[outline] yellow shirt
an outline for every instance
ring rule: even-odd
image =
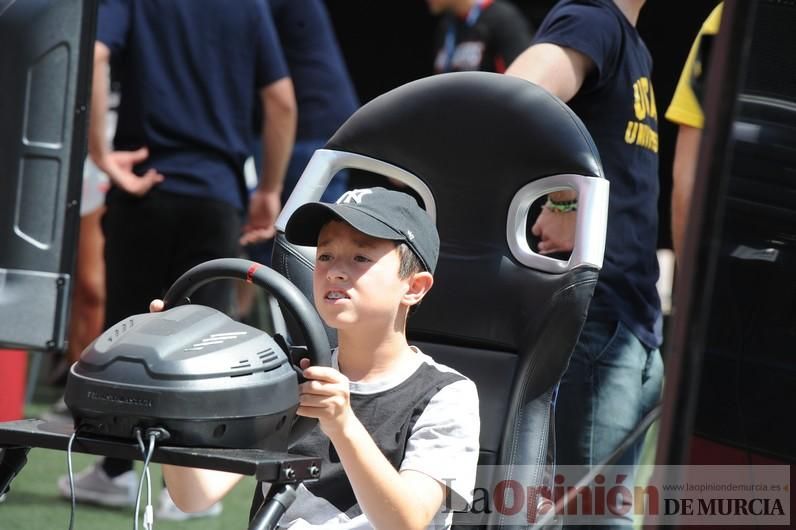
[[[665,115],[666,119],[672,122],[697,128],[702,128],[704,123],[704,116],[700,105],[691,87],[691,80],[696,73],[698,77],[702,72],[694,72],[703,65],[695,62],[702,35],[714,35],[718,33],[721,17],[723,3],[719,3],[703,24],[693,44],[677,85],[672,101]]]

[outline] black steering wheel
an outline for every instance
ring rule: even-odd
[[[190,269],[177,279],[164,296],[164,310],[190,302],[189,296],[200,287],[214,280],[227,279],[239,279],[257,285],[276,297],[281,307],[287,310],[296,322],[307,347],[307,355],[312,365],[331,367],[331,352],[324,326],[315,309],[299,289],[282,275],[264,265],[248,260],[236,258],[222,258],[205,262]],[[312,418],[297,416],[290,430],[289,440],[290,446],[313,429],[318,420]],[[291,361],[290,352],[285,352]]]

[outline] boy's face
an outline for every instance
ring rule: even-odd
[[[400,256],[394,242],[365,235],[344,222],[330,221],[319,232],[313,287],[315,305],[324,321],[331,327],[341,330],[357,325],[393,327],[404,296],[410,291],[411,278],[403,279],[399,278]]]

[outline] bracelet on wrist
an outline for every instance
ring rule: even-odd
[[[574,211],[577,211],[577,207],[578,203],[577,199],[566,201],[554,201],[548,195],[544,208],[555,212],[562,213],[566,213]]]

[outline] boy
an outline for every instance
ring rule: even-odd
[[[311,203],[298,208],[287,223],[286,238],[296,245],[317,246],[313,286],[315,306],[325,323],[338,331],[339,348],[333,352],[333,368],[310,366],[305,358],[300,365],[308,381],[301,385],[298,414],[319,419],[318,427],[291,449],[296,452],[323,456],[322,477],[317,482],[300,485],[297,498],[279,523],[289,528],[390,528],[403,529],[450,526],[452,513],[442,507],[462,509],[470,502],[476,471],[479,429],[478,400],[475,385],[459,373],[441,365],[407,343],[405,329],[409,308],[419,303],[432,286],[440,239],[430,218],[409,195],[380,188],[347,191],[335,204]],[[241,478],[228,473],[164,466],[164,475],[176,504],[185,511],[200,510],[221,498]],[[256,489],[253,504],[257,508],[268,490],[267,483]]]

